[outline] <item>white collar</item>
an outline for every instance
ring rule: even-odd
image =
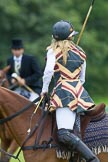
[[[13,57],[14,61],[21,61],[22,60],[22,56],[24,55],[21,55],[18,57],[15,56]]]

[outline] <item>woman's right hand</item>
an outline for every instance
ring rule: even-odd
[[[43,97],[47,96],[48,92],[41,92],[40,96]]]

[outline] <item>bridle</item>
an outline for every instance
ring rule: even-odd
[[[1,119],[0,120],[0,124],[3,124],[11,120],[17,116],[21,114],[27,110],[35,103],[40,100],[43,101],[44,104],[41,105],[43,105],[42,107],[42,111],[41,115],[39,119],[36,123],[32,130],[28,134],[22,144],[16,156],[13,155],[8,153],[9,152],[6,152],[2,149],[0,149],[1,152],[3,152],[9,156],[10,156],[14,158],[19,160],[19,162],[20,162],[20,159],[18,158],[21,151],[22,150],[33,150],[40,149],[51,148],[49,149],[54,148],[58,147],[57,146],[56,144],[51,144],[52,139],[53,141],[52,136],[49,139],[46,144],[39,145],[37,144],[36,146],[36,142],[33,146],[24,146],[26,143],[30,138],[36,131],[38,129],[42,122],[43,123],[44,123],[49,112],[47,109],[47,111],[45,110],[46,102],[44,102],[45,98],[44,96],[43,100],[39,99],[41,98],[39,95],[39,97],[31,102],[27,105],[17,112],[5,118]],[[41,134],[39,132],[39,134],[38,138],[37,143],[40,138]],[[52,135],[52,130],[51,129],[51,133]]]
[[[21,109],[15,113],[5,118],[1,119],[0,120],[0,124],[3,124],[11,120],[17,116],[18,116],[27,110],[35,103],[39,101],[40,97],[40,96],[34,100],[27,105],[25,106]]]
[[[0,124],[3,124],[11,120],[17,116],[18,116],[27,110],[35,103],[39,101],[40,97],[40,96],[34,100],[20,110],[13,114],[5,118],[1,119],[0,120]],[[20,162],[20,161],[18,157],[23,147],[26,142],[32,135],[37,128],[39,124],[36,124],[35,129],[33,129],[24,141],[21,147],[20,146],[20,150],[18,152],[16,156],[13,155],[0,148],[0,151],[3,152],[9,156],[19,160],[19,162]]]

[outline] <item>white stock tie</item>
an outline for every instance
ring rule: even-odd
[[[15,71],[19,76],[19,72],[21,65],[21,61],[17,59],[16,61],[15,59]]]

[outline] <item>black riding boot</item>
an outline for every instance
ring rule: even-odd
[[[68,132],[70,131],[66,129],[62,129],[58,130],[58,139],[60,143],[66,145],[72,152],[73,150],[74,149],[79,152],[80,152],[83,157],[84,157],[87,162],[100,162],[99,160],[87,146],[76,136],[72,133]]]

